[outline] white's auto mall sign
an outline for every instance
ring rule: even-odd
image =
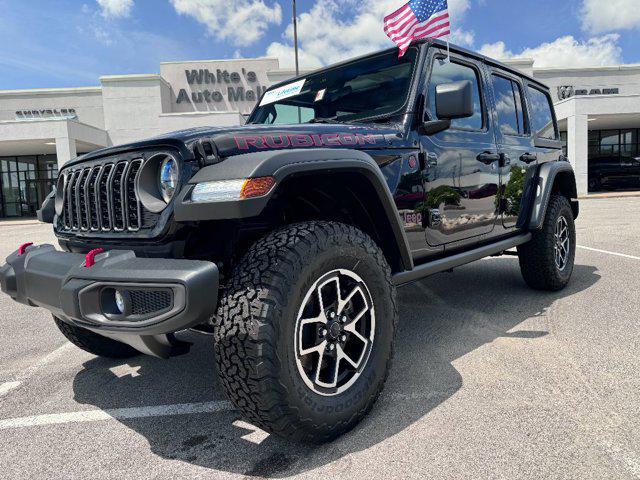
[[[279,66],[277,59],[242,59],[238,60],[164,63],[161,66],[161,76],[170,84],[172,92],[171,109],[174,112],[211,111],[238,111],[243,114],[250,113],[264,92],[272,83],[268,77],[268,72],[278,70]]]

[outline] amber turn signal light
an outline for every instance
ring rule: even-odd
[[[246,180],[241,191],[240,198],[245,199],[260,197],[267,195],[272,190],[276,183],[275,177],[260,177],[258,178],[252,178]]]

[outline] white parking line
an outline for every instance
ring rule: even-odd
[[[56,360],[67,352],[75,348],[75,346],[69,342],[65,342],[62,346],[44,356],[32,365],[26,369],[19,375],[19,379],[23,381],[27,380],[37,373],[40,369],[48,365]]]
[[[14,389],[18,387],[21,383],[22,382],[8,382],[0,384],[0,397],[6,395],[9,391]]]
[[[640,257],[615,252],[587,247],[578,245],[577,248],[589,251],[611,255],[635,260],[640,260]]]
[[[102,410],[94,410],[54,414],[48,414],[0,420],[0,430],[13,429],[40,426],[62,424],[105,421],[112,419],[120,420],[141,418],[171,416],[207,413],[214,413],[233,410],[231,403],[226,401],[210,402],[142,407]]]

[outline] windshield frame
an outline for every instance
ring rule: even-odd
[[[355,58],[313,71],[305,75],[301,75],[273,85],[265,90],[246,121],[246,125],[282,126],[292,126],[307,125],[320,122],[311,122],[274,125],[276,124],[254,123],[261,107],[260,105],[264,96],[270,91],[314,76],[343,68],[360,61],[372,59],[393,53],[398,53],[398,48],[392,48]],[[411,45],[410,49],[416,50],[416,56],[413,71],[409,83],[405,100],[396,110],[382,114],[368,116],[354,120],[346,120],[342,122],[339,121],[335,123],[371,123],[384,118],[389,118],[390,124],[393,117],[404,116],[411,112],[409,107],[415,103],[417,89],[420,82],[421,74],[421,70],[424,63],[424,50],[422,42],[417,44]]]

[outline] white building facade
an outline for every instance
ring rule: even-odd
[[[229,126],[242,124],[265,89],[294,75],[293,71],[280,69],[276,58],[174,62],[160,64],[160,74],[101,77],[99,87],[0,91],[0,218],[32,216],[55,183],[58,169],[77,155],[100,148],[140,140],[172,131],[199,126]],[[584,69],[536,69],[533,61],[524,59],[508,62],[513,66],[549,85],[556,104],[557,115],[568,155],[577,173],[579,194],[586,194],[590,185],[589,160],[605,152],[617,155],[621,162],[640,156],[638,150],[640,122],[640,65]]]

